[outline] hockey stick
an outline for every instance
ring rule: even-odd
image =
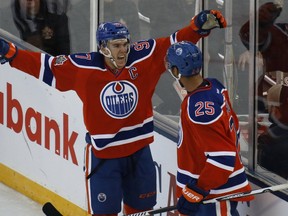
[[[145,211],[131,214],[125,215],[122,216],[143,216],[152,215],[165,212],[172,211],[177,209],[176,204],[175,206],[171,206],[160,208],[158,209]]]
[[[223,196],[214,198],[213,199],[205,200],[204,199],[203,204],[212,203],[214,203],[218,201],[224,201],[232,199],[240,198],[245,197],[252,195],[262,194],[263,193],[276,191],[283,190],[288,188],[288,183],[284,183],[286,184],[283,184],[267,187],[254,190],[246,192],[237,193]]]
[[[284,184],[282,184],[264,188],[262,188],[246,192],[237,193],[223,196],[214,198],[207,200],[203,200],[202,202],[203,204],[214,203],[221,201],[224,201],[232,199],[245,197],[253,195],[261,194],[263,193],[277,191],[281,190],[286,189],[288,188],[288,183]],[[171,211],[175,210],[177,209],[176,204],[175,206],[171,206],[158,209],[154,210],[150,210],[142,212],[132,214],[124,215],[125,216],[144,216]]]
[[[237,198],[246,197],[252,195],[262,194],[263,193],[277,191],[281,190],[286,189],[288,188],[288,183],[284,184],[282,184],[264,188],[262,188],[246,192],[237,193],[223,196],[214,198],[207,200],[202,201],[203,204],[213,203],[221,201],[224,201]],[[122,216],[146,216],[165,212],[172,211],[177,209],[176,205],[174,206],[170,206],[153,210],[150,210],[132,214],[124,215]],[[48,203],[45,203],[42,209],[46,216],[63,216],[50,202],[46,202]]]

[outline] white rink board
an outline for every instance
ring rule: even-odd
[[[83,168],[84,149],[85,145],[84,137],[86,131],[83,123],[82,114],[82,104],[74,92],[62,93],[42,83],[33,77],[24,74],[5,65],[0,67],[0,94],[3,93],[4,97],[3,109],[4,123],[0,127],[0,162],[30,179],[56,193],[82,208],[86,208],[85,186]],[[59,129],[60,147],[56,154],[55,149],[54,133],[51,133],[50,139],[50,150],[44,147],[45,143],[45,118],[55,121]],[[27,134],[28,129],[34,133],[40,129],[41,139],[40,144],[32,140]],[[38,122],[36,123],[35,118],[31,118],[30,124],[26,122],[25,117],[30,116],[32,112],[37,112],[37,116]],[[7,121],[12,118],[16,128],[9,128]],[[67,150],[69,156],[64,156],[64,144]],[[68,132],[66,138],[64,138],[64,131]],[[72,154],[75,154],[72,161]],[[19,133],[18,128],[22,129]]]
[[[74,92],[70,92],[62,93],[42,83],[34,78],[24,74],[6,65],[0,65],[0,162],[46,188],[54,192],[78,206],[86,210],[86,198],[83,168],[85,143],[84,139],[86,131],[83,123],[82,112],[82,103]],[[156,208],[163,207],[176,204],[174,190],[176,186],[175,177],[177,168],[176,163],[176,143],[161,135],[155,131],[155,141],[151,146],[152,152],[156,167],[157,173],[157,188],[158,196]],[[269,193],[261,195],[257,195],[255,201],[251,202],[249,207],[245,204],[240,204],[239,209],[240,215],[259,216],[269,216],[273,215],[284,216],[288,210],[288,206],[286,202]],[[60,132],[60,146],[59,150],[55,152],[54,136],[52,132],[50,139],[50,149],[45,148],[45,119],[56,121]],[[27,131],[40,135],[31,140],[31,134],[27,136]],[[68,155],[64,156],[64,147],[68,147]],[[8,127],[8,121],[14,121],[13,127]],[[27,117],[31,120],[30,124],[25,121]],[[40,144],[34,141],[41,138]],[[37,116],[37,121],[30,116]]]

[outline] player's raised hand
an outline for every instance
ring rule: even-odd
[[[210,32],[210,30],[218,27],[221,28],[225,28],[227,25],[227,23],[224,17],[220,11],[216,10],[204,10],[197,15],[193,17],[190,24],[191,24],[193,30],[198,32],[199,34],[204,35],[208,35]]]
[[[17,47],[12,43],[8,42],[3,39],[0,38],[0,63],[3,64],[7,62],[8,62],[12,61],[15,56],[16,56],[17,52]]]

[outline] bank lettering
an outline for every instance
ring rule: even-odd
[[[0,124],[1,124],[12,130],[16,133],[25,132],[27,136],[30,141],[42,146],[47,150],[51,150],[51,145],[54,144],[55,154],[60,156],[67,160],[71,160],[73,164],[78,165],[77,158],[75,152],[74,145],[79,134],[75,131],[69,132],[69,116],[63,112],[62,124],[60,124],[55,120],[50,118],[35,110],[31,107],[27,108],[27,110],[23,110],[20,101],[13,97],[12,92],[12,85],[9,83],[7,83],[6,88],[6,101],[4,101],[5,96],[3,92],[0,92]],[[51,140],[51,137],[54,137],[54,140]],[[58,127],[63,124],[62,128]],[[6,116],[6,123],[5,120],[5,114]],[[62,142],[62,148],[60,147]]]

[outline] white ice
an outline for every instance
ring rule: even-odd
[[[12,189],[1,183],[0,184],[0,216],[42,216],[46,215],[42,212],[42,205],[34,201],[20,193]]]

